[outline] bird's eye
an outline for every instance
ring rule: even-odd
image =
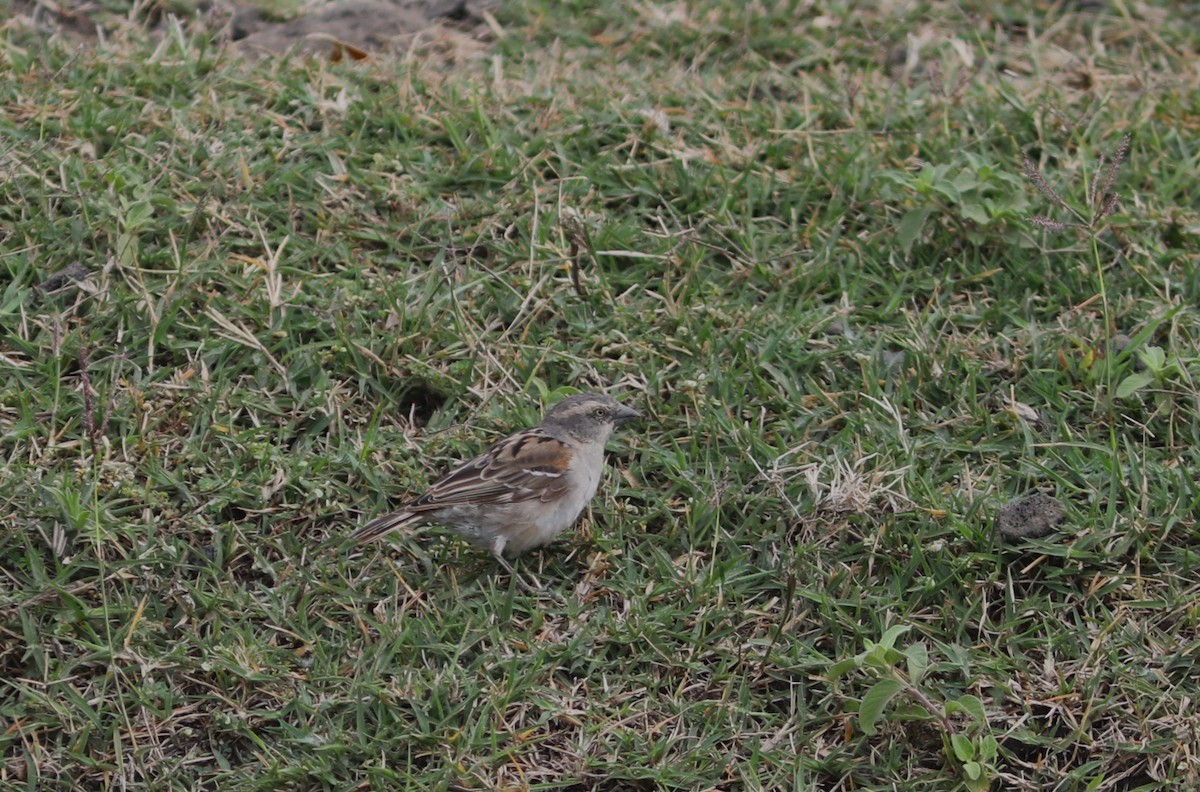
[[[606,409],[607,408],[599,407],[594,410],[594,416],[599,419],[603,419],[607,417],[608,413]]]

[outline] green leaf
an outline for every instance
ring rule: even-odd
[[[979,698],[973,695],[965,695],[956,699],[952,699],[947,701],[944,707],[944,712],[948,715],[958,712],[964,713],[970,715],[977,723],[986,723],[986,713],[982,703]]]
[[[977,176],[969,170],[964,169],[955,176],[952,181],[954,188],[960,192],[968,192],[980,186],[981,182]]]
[[[897,639],[906,633],[911,629],[911,625],[894,625],[886,630],[877,645],[889,650],[893,648]]]
[[[0,307],[0,316],[12,314],[16,313],[20,305],[27,302],[29,289],[20,287],[14,280],[6,290],[3,299],[3,303]]]
[[[969,761],[964,764],[963,769],[966,776],[972,781],[980,779],[983,774],[983,768],[980,763],[973,761]]]
[[[947,199],[951,202],[956,204],[961,202],[961,194],[952,182],[943,179],[934,182],[932,185],[933,190]]]
[[[934,166],[926,162],[915,176],[914,186],[921,194],[926,195],[930,194],[936,182],[942,179],[946,169],[945,165]]]
[[[961,216],[965,218],[981,225],[987,225],[991,220],[990,214],[983,205],[976,203],[965,203],[959,209]]]
[[[961,762],[973,762],[975,755],[975,748],[972,742],[966,736],[956,733],[951,736],[952,748],[957,759]]]
[[[923,677],[928,667],[928,651],[924,643],[919,642],[913,644],[906,650],[905,654],[908,673],[910,680],[915,684]]]
[[[898,703],[891,709],[891,717],[893,720],[914,721],[930,721],[936,717],[929,710],[918,704]]]
[[[127,207],[127,213],[124,219],[125,223],[125,228],[131,231],[135,231],[147,225],[154,215],[154,210],[152,205],[146,201],[136,201]]]
[[[897,658],[894,651],[889,649],[881,644],[877,644],[867,651],[860,655],[864,665],[868,665],[880,669],[890,669]]]
[[[900,681],[890,678],[879,681],[868,690],[862,700],[859,711],[860,727],[866,735],[872,735],[876,732],[875,725],[881,716],[884,709],[891,700],[901,689]]]
[[[1117,398],[1121,399],[1128,398],[1134,394],[1139,390],[1154,382],[1154,376],[1146,372],[1136,372],[1124,378],[1118,385],[1116,391]]]
[[[933,210],[929,205],[908,211],[901,221],[897,233],[896,238],[906,258],[910,255],[914,243],[920,234],[923,226]]]
[[[830,681],[834,681],[850,671],[860,667],[861,663],[858,658],[848,658],[833,664],[827,670],[826,675]]]
[[[909,189],[914,189],[915,179],[911,175],[906,172],[893,170],[886,170],[878,173],[877,178],[887,181],[895,185]]]
[[[1139,351],[1139,358],[1148,369],[1153,373],[1161,373],[1165,367],[1166,363],[1166,354],[1162,348],[1157,346],[1148,346]]]
[[[987,734],[979,740],[978,749],[980,760],[985,763],[989,763],[997,757],[998,753],[998,743],[994,736]]]

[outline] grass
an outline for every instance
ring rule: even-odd
[[[352,64],[236,60],[191,17],[152,36],[119,24],[103,44],[79,49],[12,24],[3,32],[0,379],[0,782],[11,789],[457,789],[1170,790],[1200,787],[1200,719],[1197,715],[1200,470],[1200,220],[1195,199],[1200,83],[1191,60],[1200,28],[1179,5],[856,6],[785,3],[566,4],[516,0],[495,11],[499,30],[479,59],[456,60],[453,37],[431,37],[403,57]],[[360,552],[340,549],[337,539],[518,425],[568,388],[609,390],[647,413],[645,423],[615,439],[600,497],[574,532],[517,562],[547,590],[530,595],[485,555],[433,527]],[[1012,546],[994,535],[1001,506],[1039,487],[1064,502],[1067,518],[1057,535]],[[1060,225],[1096,210],[1089,197],[1125,134],[1132,142],[1113,179],[1114,211],[1082,229]],[[872,729],[866,712],[888,681],[901,686]],[[998,751],[984,762],[957,753],[990,738]],[[977,700],[982,707],[939,718],[944,702]],[[907,628],[892,650],[869,655],[891,628]],[[1025,178],[1025,157],[1063,205]],[[66,266],[82,277],[39,287]]]

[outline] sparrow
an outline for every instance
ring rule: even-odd
[[[539,425],[508,435],[479,456],[450,471],[399,510],[374,519],[353,532],[348,539],[356,543],[369,542],[399,528],[435,523],[450,527],[471,544],[489,551],[511,575],[512,569],[503,554],[516,555],[549,542],[574,523],[597,490],[603,468],[606,443],[617,428],[640,417],[638,412],[603,394],[589,393],[570,396],[548,409]]]

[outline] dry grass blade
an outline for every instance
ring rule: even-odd
[[[80,378],[83,402],[84,416],[84,427],[90,446],[93,460],[96,460],[98,444],[98,430],[96,421],[94,395],[91,382],[87,349],[82,345],[78,351],[77,360],[80,372]]]
[[[287,378],[287,371],[258,339],[252,332],[226,316],[218,308],[210,306],[207,314],[225,333],[217,333],[222,337],[259,352],[265,357],[282,377]]]

